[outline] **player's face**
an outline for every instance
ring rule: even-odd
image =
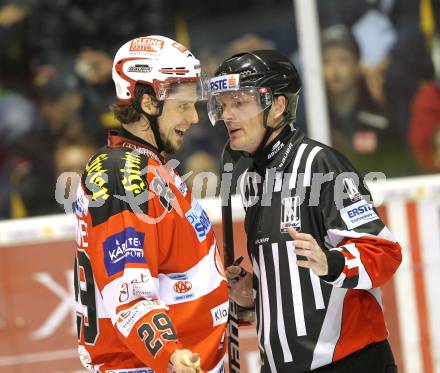
[[[337,47],[327,47],[323,53],[323,68],[326,85],[330,93],[337,94],[341,94],[346,92],[353,88],[357,83],[360,73],[358,61],[353,53],[345,48]]]
[[[197,123],[199,119],[195,106],[196,100],[196,84],[189,83],[179,85],[176,89],[174,98],[172,94],[164,103],[162,114],[158,119],[159,129],[162,141],[163,141],[166,153],[170,154],[178,151],[182,147],[184,138],[186,132],[192,125]]]
[[[244,151],[252,154],[256,151],[264,136],[265,130],[263,124],[263,111],[255,95],[234,92],[221,95],[221,102],[223,110],[222,117],[225,123],[229,136],[231,149],[235,150]]]

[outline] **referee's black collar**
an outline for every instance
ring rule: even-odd
[[[284,127],[280,133],[257,154],[253,155],[255,165],[258,171],[262,171],[264,173],[265,168],[272,168],[274,167],[278,170],[282,170],[285,165],[289,163],[298,142],[301,142],[305,135],[299,130],[295,128],[294,123],[290,123]]]

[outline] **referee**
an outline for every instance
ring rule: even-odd
[[[297,71],[291,62],[277,51],[258,50],[232,56],[222,63],[211,80],[208,107],[211,123],[223,122],[228,132],[230,148],[250,156],[253,163],[240,178],[240,187],[246,212],[245,225],[248,252],[253,266],[253,274],[248,273],[238,266],[231,266],[227,270],[231,288],[230,295],[239,306],[255,310],[261,360],[261,372],[335,372],[366,373],[397,372],[383,315],[380,287],[391,278],[401,262],[401,248],[377,214],[363,179],[347,159],[330,147],[307,138],[295,125],[295,115],[301,84]]]

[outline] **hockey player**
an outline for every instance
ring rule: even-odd
[[[231,56],[220,65],[210,82],[209,115],[212,123],[223,122],[228,130],[231,150],[244,152],[252,158],[253,164],[242,177],[240,182],[243,201],[246,210],[245,225],[248,252],[253,266],[253,275],[236,266],[228,267],[227,272],[231,288],[230,296],[242,307],[255,309],[257,317],[257,331],[263,372],[303,372],[314,370],[321,372],[395,372],[396,368],[391,350],[387,340],[388,334],[382,309],[380,286],[389,280],[401,262],[401,248],[377,214],[363,180],[346,158],[331,148],[308,138],[295,127],[295,113],[301,85],[296,69],[288,59],[276,51],[260,50]]]
[[[169,164],[164,164],[163,155],[172,153],[182,146],[185,132],[198,121],[195,103],[203,97],[203,83],[199,62],[185,47],[170,39],[160,36],[149,36],[132,39],[120,48],[114,59],[113,74],[118,101],[113,107],[113,112],[122,125],[120,130],[110,131],[107,145],[99,150],[89,161],[83,174],[76,202],[77,228],[77,247],[75,265],[75,290],[77,306],[77,325],[80,359],[87,368],[98,372],[165,373],[222,372],[227,344],[225,334],[228,311],[227,282],[219,260],[217,245],[209,219],[197,200],[193,199],[185,184]]]

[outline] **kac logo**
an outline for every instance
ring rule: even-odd
[[[129,227],[120,232],[107,238],[103,245],[105,265],[108,273],[110,276],[123,270],[126,263],[146,263],[143,250],[144,242],[144,233],[138,232],[133,227]]]
[[[186,281],[178,281],[175,283],[173,288],[176,293],[185,293],[189,292],[192,288],[192,284],[190,281],[184,280]]]

